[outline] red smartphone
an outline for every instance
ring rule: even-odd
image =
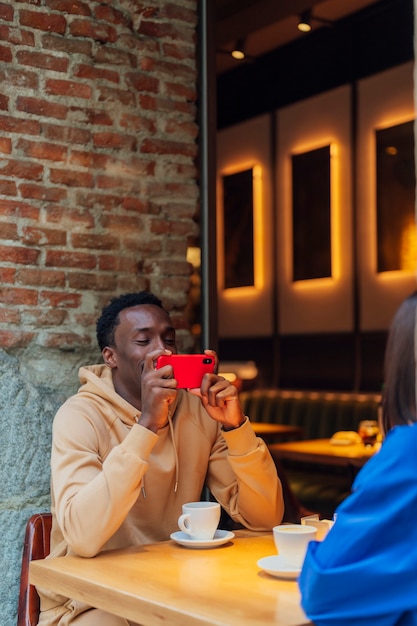
[[[175,354],[171,355],[162,355],[157,358],[156,365],[156,370],[164,366],[170,364],[173,368],[173,375],[178,384],[178,388],[199,388],[203,377],[206,372],[210,373],[214,372],[215,362],[214,357],[203,354],[194,354],[180,355]]]

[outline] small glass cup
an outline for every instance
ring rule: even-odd
[[[364,420],[359,423],[358,432],[362,440],[365,447],[373,447],[377,441],[380,431],[377,420]]]

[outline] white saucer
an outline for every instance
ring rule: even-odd
[[[283,558],[278,555],[274,555],[260,559],[257,564],[262,569],[269,574],[276,577],[285,579],[296,580],[301,572],[301,568],[288,564]]]
[[[180,545],[190,548],[211,548],[219,546],[224,544],[234,538],[234,533],[230,531],[224,530],[217,530],[215,533],[214,538],[210,540],[197,540],[190,538],[190,536],[185,533],[181,531],[174,532],[170,536],[170,538]]]

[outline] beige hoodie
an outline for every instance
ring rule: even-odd
[[[81,387],[58,411],[54,421],[51,463],[51,493],[53,522],[51,538],[51,556],[74,554],[90,557],[101,551],[167,540],[172,532],[178,530],[177,522],[183,503],[200,499],[205,486],[234,520],[253,530],[268,530],[281,521],[283,513],[282,491],[274,463],[264,442],[255,436],[248,419],[240,428],[226,432],[207,413],[196,396],[179,389],[176,405],[172,405],[169,424],[156,434],[138,424],[140,412],[116,393],[112,381],[111,370],[105,364],[79,368]],[[70,624],[73,617],[88,608],[80,603],[40,591],[42,612],[39,624],[43,626]]]

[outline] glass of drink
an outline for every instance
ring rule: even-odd
[[[378,438],[380,432],[377,420],[362,420],[359,424],[358,432],[363,442],[366,447],[370,447],[374,446]]]

